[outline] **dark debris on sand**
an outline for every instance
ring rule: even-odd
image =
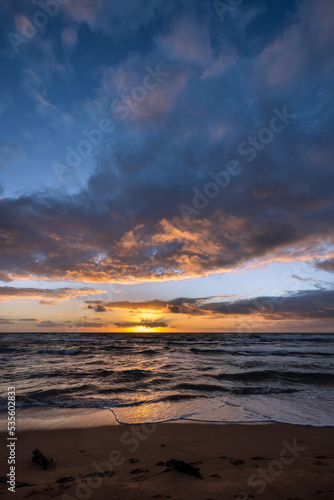
[[[44,470],[50,470],[55,469],[56,465],[51,457],[49,459],[42,453],[38,449],[34,449],[32,453],[33,455],[31,460],[41,466]]]
[[[31,483],[25,482],[16,481],[15,484],[15,485],[17,488],[31,486],[36,486],[36,484],[35,483]],[[0,483],[4,483],[7,484],[8,478],[4,476],[0,476]]]
[[[145,470],[138,468],[137,469],[133,469],[130,473],[132,474],[136,474],[145,473],[149,472],[149,470]]]
[[[70,477],[62,477],[57,479],[56,482],[57,483],[65,483],[74,481],[76,479],[72,476],[68,476]]]
[[[166,468],[165,470],[166,472],[174,470],[183,473],[194,476],[200,478],[202,478],[202,476],[199,468],[192,465],[183,461],[174,459],[173,459],[166,461]]]
[[[230,463],[234,465],[241,465],[245,463],[243,460],[231,460],[231,461]]]

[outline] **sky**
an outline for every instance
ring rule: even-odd
[[[334,306],[334,192],[334,112],[334,3],[330,0],[164,0],[2,0],[0,4],[0,126],[0,332],[250,332],[333,332]]]

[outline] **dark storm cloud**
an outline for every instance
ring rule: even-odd
[[[279,297],[271,296],[264,296],[253,299],[246,299],[218,301],[213,302],[211,297],[197,299],[179,298],[169,301],[156,300],[141,302],[133,302],[125,301],[113,302],[91,301],[87,302],[89,307],[97,307],[102,305],[107,310],[123,309],[137,311],[154,310],[162,313],[181,314],[186,314],[189,316],[214,316],[221,317],[234,315],[235,316],[241,315],[246,316],[263,315],[271,319],[327,319],[334,318],[334,290],[319,290],[303,291]],[[121,324],[125,327],[130,325]]]
[[[295,252],[315,259],[317,251],[312,242],[333,235],[333,170],[334,150],[329,132],[334,128],[333,107],[333,77],[330,54],[334,38],[332,22],[333,4],[326,0],[320,4],[307,0],[299,5],[297,12],[281,13],[280,23],[273,30],[245,39],[246,25],[252,33],[252,23],[266,8],[266,2],[257,2],[255,15],[247,3],[231,17],[225,31],[210,2],[200,7],[198,2],[176,4],[167,2],[169,7],[155,7],[150,1],[148,10],[138,13],[140,2],[135,2],[129,15],[122,2],[116,2],[114,23],[125,35],[157,19],[161,21],[158,31],[152,28],[145,49],[134,51],[115,63],[100,68],[101,79],[93,96],[84,103],[95,123],[119,94],[128,92],[142,80],[147,64],[159,64],[169,75],[153,93],[132,109],[128,121],[113,115],[116,128],[112,145],[96,150],[97,164],[85,187],[77,194],[66,195],[65,190],[32,193],[16,198],[0,200],[1,258],[0,280],[18,277],[102,281],[158,280],[208,275],[214,272],[229,271],[256,260],[271,261],[295,258]],[[178,210],[181,203],[193,207],[194,187],[203,194],[206,184],[212,181],[210,173],[224,171],[229,160],[238,160],[243,171],[188,222]],[[109,3],[73,1],[61,13],[76,22],[88,25],[93,32],[108,33]],[[282,113],[285,106],[294,119],[267,144],[253,149],[254,161],[248,161],[250,155],[238,152],[239,146],[269,126],[275,107]],[[169,303],[170,311],[195,313],[193,303]]]

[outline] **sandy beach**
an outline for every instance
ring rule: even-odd
[[[33,417],[26,412],[20,412],[16,446],[16,484],[15,498],[112,499],[122,500],[139,499],[208,500],[261,498],[267,500],[309,499],[332,500],[334,496],[334,427],[321,428],[280,424],[221,424],[171,423],[128,426],[120,425],[105,425],[106,419],[110,419],[110,412],[69,410],[42,412],[38,419],[36,409]],[[173,470],[162,472],[170,459],[182,460],[200,469],[201,478]],[[56,465],[54,470],[46,470],[32,461],[32,451],[37,448],[48,458],[52,457]],[[9,469],[7,462],[5,447],[1,447],[1,475],[5,476]],[[7,490],[8,485],[0,482],[2,498],[13,498],[13,494]],[[6,443],[7,434],[1,430],[1,442]]]

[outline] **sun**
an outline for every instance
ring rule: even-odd
[[[143,325],[135,325],[137,326],[128,327],[122,331],[124,331],[130,333],[136,333],[147,332],[152,330],[151,328]]]
[[[124,329],[121,330],[121,331],[129,333],[163,333],[165,330],[165,328],[159,327],[153,327],[141,325],[135,325],[137,326],[128,327]]]

